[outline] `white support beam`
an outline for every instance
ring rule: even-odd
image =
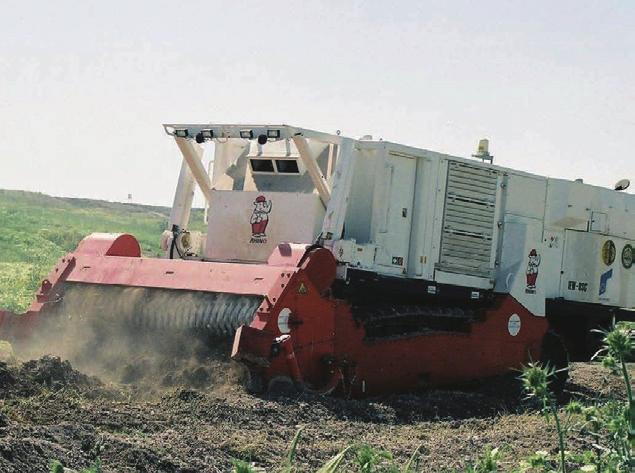
[[[193,199],[195,186],[194,178],[185,160],[182,163],[169,220],[167,230],[170,232],[174,224],[182,228],[186,228],[189,222]]]
[[[201,160],[203,155],[203,148],[190,139],[175,137],[175,140],[191,173],[204,195],[208,203],[211,201],[211,182],[208,174],[203,165]]]
[[[355,141],[349,138],[343,138],[341,145],[337,147],[339,152],[337,157],[334,174],[331,180],[332,184],[331,197],[327,207],[322,229],[322,238],[325,246],[332,248],[334,241],[341,238],[348,205],[350,190],[352,183],[353,169],[357,155],[357,151],[355,148]]]
[[[327,169],[326,176],[327,180],[330,179],[334,171],[335,167],[338,150],[338,145],[332,144],[332,143],[328,145],[328,154]]]
[[[330,190],[321,170],[318,165],[315,157],[311,151],[311,150],[305,137],[299,136],[294,136],[293,140],[300,155],[301,160],[310,176],[324,206],[327,207],[331,196]]]

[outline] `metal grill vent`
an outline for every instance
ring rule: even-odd
[[[497,170],[484,168],[453,161],[449,162],[440,259],[438,269],[444,271],[482,277],[492,277],[494,269],[492,265],[493,238],[495,225],[498,174]]]

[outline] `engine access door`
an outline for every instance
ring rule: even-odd
[[[397,274],[402,274],[406,272],[410,241],[416,173],[416,157],[406,155],[393,152],[388,152],[383,171],[379,177],[382,181],[378,186],[384,192],[378,192],[374,204],[376,224],[375,229],[376,240],[378,245],[375,263],[382,267],[382,271]]]

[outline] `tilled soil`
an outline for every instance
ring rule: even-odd
[[[48,471],[51,460],[58,460],[66,467],[76,470],[89,467],[99,457],[104,472],[202,472],[231,471],[232,459],[244,459],[268,471],[279,471],[293,436],[299,428],[304,428],[297,452],[296,471],[313,471],[347,445],[364,443],[391,451],[397,464],[403,465],[415,449],[421,446],[420,471],[441,471],[461,468],[478,457],[487,446],[505,448],[505,468],[516,466],[518,457],[540,450],[556,451],[556,434],[533,405],[521,401],[512,379],[491,380],[469,389],[441,390],[361,401],[319,397],[302,394],[284,397],[257,397],[247,394],[236,382],[216,383],[214,387],[198,390],[183,386],[152,389],[144,385],[106,383],[78,372],[67,362],[55,357],[47,356],[22,363],[0,363],[0,472],[29,472]],[[621,391],[620,383],[596,364],[578,364],[573,367],[567,390],[581,397],[603,396],[610,390]],[[584,448],[584,439],[574,439],[569,447],[573,450]],[[341,471],[354,471],[349,466]]]

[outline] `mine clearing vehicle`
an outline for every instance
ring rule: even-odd
[[[502,374],[532,360],[545,360],[560,368],[570,360],[588,360],[598,343],[589,330],[610,325],[615,320],[635,320],[635,270],[632,266],[635,237],[635,196],[624,191],[629,182],[623,179],[614,190],[495,166],[483,139],[475,156],[463,158],[366,137],[356,139],[284,125],[164,124],[184,158],[167,229],[162,236],[163,258],[143,258],[138,241],[129,234],[91,234],[74,251],[62,258],[41,286],[26,314],[0,313],[2,337],[14,340],[27,339],[46,318],[64,314],[65,324],[84,316],[104,317],[105,313],[137,330],[204,334],[208,337],[234,337],[231,358],[248,368],[250,389],[263,390],[282,382],[312,392],[361,397],[466,381]],[[195,187],[205,196],[207,233],[188,230]],[[203,165],[203,150],[212,143],[214,155],[208,169]]]

